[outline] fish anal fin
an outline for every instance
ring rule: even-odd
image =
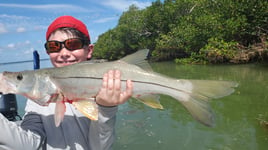
[[[95,101],[94,101],[90,99],[87,99],[83,100],[75,101],[72,103],[77,110],[78,110],[84,115],[88,118],[95,121],[98,120],[98,107]]]
[[[159,101],[160,97],[159,95],[155,94],[146,93],[144,94],[138,94],[133,96],[134,98],[148,106],[156,109],[163,109],[163,107],[160,103]]]

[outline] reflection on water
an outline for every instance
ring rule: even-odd
[[[152,63],[154,71],[176,78],[192,79],[225,80],[237,81],[239,85],[234,94],[223,98],[211,101],[211,106],[216,116],[216,126],[212,128],[206,127],[194,120],[179,102],[167,96],[161,96],[161,103],[165,109],[161,111],[149,108],[133,100],[120,107],[118,115],[117,128],[117,141],[114,146],[114,149],[119,150],[125,149],[127,150],[146,149],[169,150],[181,149],[185,150],[208,149],[214,150],[223,149],[242,149],[249,150],[256,149],[263,150],[268,148],[268,129],[260,125],[258,118],[262,114],[268,121],[268,95],[265,93],[268,92],[268,64],[225,65],[208,65],[204,66],[196,65],[176,65],[172,62]]]
[[[153,63],[152,66],[155,71],[171,77],[189,79],[228,80],[239,82],[239,85],[234,94],[223,98],[211,101],[210,103],[216,117],[216,126],[212,128],[204,126],[193,119],[180,103],[168,96],[161,96],[160,103],[164,106],[165,110],[156,110],[148,107],[132,99],[127,103],[120,106],[117,118],[116,133],[117,140],[114,146],[114,150],[149,150],[153,149],[160,150],[175,150],[179,149],[188,150],[220,150],[218,149],[235,150],[239,149],[248,150],[266,150],[268,147],[268,129],[260,125],[258,117],[261,116],[268,120],[268,93],[268,68],[267,64],[228,65],[208,65],[204,66],[196,65],[176,65],[171,62],[164,62],[160,63]],[[31,62],[19,64],[0,65],[0,72],[7,71],[11,71],[32,70],[33,66]],[[19,112],[22,116],[25,104],[25,98],[18,96]],[[40,68],[45,68],[51,66],[49,61],[43,61]]]

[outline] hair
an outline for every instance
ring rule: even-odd
[[[67,35],[71,35],[72,36],[77,37],[83,40],[85,45],[88,46],[86,45],[91,44],[91,42],[86,35],[79,31],[74,28],[66,27],[63,27],[59,28],[53,31],[54,34],[56,31],[60,31],[66,33]]]

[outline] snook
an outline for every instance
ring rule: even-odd
[[[117,69],[121,71],[122,88],[125,88],[126,80],[129,79],[133,81],[133,98],[135,98],[147,105],[154,108],[163,109],[162,105],[159,102],[157,94],[161,94],[168,95],[179,101],[191,114],[195,119],[208,126],[213,126],[213,114],[208,104],[209,100],[226,96],[234,92],[233,87],[237,87],[237,83],[228,81],[194,80],[174,79],[151,71],[149,65],[145,60],[149,51],[145,49],[146,50],[141,50],[120,60],[111,62],[95,63],[93,64],[85,62],[59,68],[50,68],[31,71],[13,72],[4,72],[0,74],[0,91],[4,94],[11,93],[24,95],[37,103],[41,105],[47,105],[52,102],[56,102],[55,117],[55,122],[57,127],[59,125],[63,118],[65,110],[65,104],[62,102],[70,102],[79,110],[90,119],[94,120],[98,120],[98,108],[96,104],[91,98],[97,94],[102,84],[102,78],[104,73],[111,69]]]

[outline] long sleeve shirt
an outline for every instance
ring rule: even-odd
[[[26,113],[22,122],[20,126],[13,122],[11,122],[6,119],[0,114],[0,126],[1,130],[0,141],[0,149],[9,149],[16,150],[25,149],[29,150],[34,149],[45,149],[49,150],[61,149],[93,150],[110,150],[114,141],[115,135],[114,135],[115,118],[117,110],[117,107],[105,107],[99,106],[99,116],[98,121],[92,121],[87,118],[70,104],[66,102],[66,110],[64,118],[59,127],[55,127],[54,118],[55,104],[53,103],[49,104],[49,106],[41,106],[32,101],[28,100],[25,109]]]

